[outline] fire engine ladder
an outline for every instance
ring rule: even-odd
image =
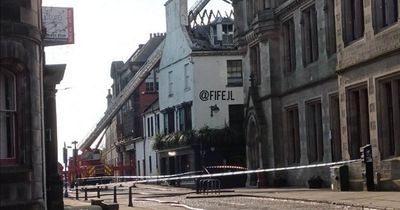
[[[189,11],[189,15],[188,19],[190,24],[194,19],[204,8],[210,1],[211,0],[197,0],[194,4],[190,9]],[[229,4],[232,4],[232,0],[221,0]]]
[[[129,82],[125,88],[121,91],[117,97],[111,104],[100,121],[97,124],[95,128],[91,132],[86,139],[83,140],[78,146],[79,150],[83,151],[85,149],[90,148],[90,147],[101,133],[111,122],[113,118],[133,93],[135,89],[139,86],[142,81],[150,72],[156,64],[161,58],[164,44],[164,42],[162,42],[150,56],[147,60],[145,64],[143,65]]]
[[[193,6],[191,7],[189,11],[193,14],[191,15],[189,15],[189,23],[192,22],[194,17],[198,17],[197,16],[201,11],[210,1],[211,0],[197,0]]]

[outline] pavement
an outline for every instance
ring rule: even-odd
[[[383,209],[387,210],[396,209],[400,210],[400,192],[383,192],[373,191],[375,192],[358,191],[336,192],[329,189],[290,188],[237,188],[230,190],[223,191],[219,194],[207,194],[209,195],[196,194],[192,189],[169,187],[156,185],[138,184],[136,190],[151,190],[169,192],[167,191],[175,192],[179,191],[187,199],[199,199],[213,197],[239,197],[241,196],[274,199],[282,201],[296,201],[317,203],[332,204],[343,206],[356,207],[374,209]],[[97,207],[90,207],[90,201],[76,200],[72,198],[65,198],[64,203],[67,208],[65,209],[93,210],[97,210]],[[128,207],[125,205],[120,205],[120,210],[130,210],[143,209],[143,207]],[[182,207],[177,207],[171,209],[182,209]]]
[[[234,189],[235,192],[229,193],[221,193],[222,196],[226,196],[230,195],[235,196],[240,196],[261,197],[282,200],[288,200],[308,202],[323,203],[347,206],[367,208],[378,209],[400,209],[400,192],[376,192],[358,191],[336,192],[329,189],[320,189],[298,188],[268,188],[270,189],[263,188],[259,189],[251,188],[240,188],[238,189]],[[190,196],[186,197],[190,199]]]

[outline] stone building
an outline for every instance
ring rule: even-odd
[[[63,209],[62,192],[62,182],[58,173],[57,152],[57,136],[55,94],[55,87],[63,77],[65,65],[44,65],[44,53],[42,39],[43,30],[41,18],[41,1],[33,0],[23,0],[19,1],[5,0],[0,3],[0,25],[0,130],[0,209]]]
[[[344,0],[303,1],[285,0],[237,0],[233,2],[236,17],[235,22],[236,36],[240,50],[244,57],[245,121],[247,140],[247,163],[249,168],[271,168],[329,162],[360,158],[360,147],[372,143],[377,183],[381,183],[383,189],[390,189],[390,180],[398,178],[398,152],[395,145],[398,140],[394,127],[399,126],[398,99],[399,49],[398,1]],[[307,181],[318,176],[323,180],[323,186],[330,185],[329,169],[325,167],[266,174],[270,185],[307,185]],[[352,189],[361,189],[362,183],[360,163],[350,164],[350,185]],[[254,176],[249,184],[255,184],[256,180]],[[380,105],[375,101],[383,101]]]
[[[242,1],[238,0],[233,3],[236,13],[235,26],[239,49],[243,55],[245,106],[245,124],[247,143],[247,165],[249,169],[270,168],[312,164],[340,160],[340,134],[335,122],[339,119],[337,90],[335,37],[334,18],[334,5],[332,0],[316,1],[288,1],[254,0]],[[311,177],[318,176],[325,181],[329,181],[329,171],[325,168],[313,168],[315,169],[295,170],[268,174],[268,185],[305,185]],[[256,177],[251,177],[249,185],[255,185]]]
[[[366,144],[372,144],[372,149],[376,188],[383,190],[400,190],[400,64],[400,8],[399,1],[393,0],[368,0],[360,1],[353,0],[349,1],[335,1],[336,30],[337,40],[337,66],[336,73],[338,74],[340,119],[343,159],[354,159],[360,157],[359,148]],[[350,168],[350,183],[353,188],[362,189],[361,163],[353,163]]]
[[[143,126],[142,115],[145,109],[157,99],[158,95],[158,76],[157,72],[158,66],[158,60],[149,73],[143,77],[137,78],[134,76],[148,60],[154,52],[162,43],[165,38],[165,33],[156,33],[150,35],[150,39],[147,43],[140,46],[125,63],[122,61],[116,61],[111,64],[111,76],[113,80],[112,91],[107,97],[109,106],[115,101],[119,99],[127,87],[128,83],[135,79],[138,85],[129,98],[115,116],[106,130],[106,149],[104,152],[107,163],[116,166],[116,174],[123,175],[136,175],[136,143],[143,140]]]
[[[234,148],[234,141],[226,141],[233,147],[213,146],[221,139],[210,139],[210,147],[195,141],[194,133],[204,128],[219,129],[229,127],[237,122],[242,123],[240,119],[243,113],[242,72],[241,56],[237,52],[233,44],[233,17],[216,15],[214,19],[210,19],[211,13],[200,18],[194,13],[195,9],[188,10],[187,0],[170,0],[165,3],[166,11],[167,34],[160,64],[159,74],[160,78],[159,107],[161,114],[161,129],[164,136],[156,142],[160,143],[158,148],[161,174],[172,174],[198,170],[204,166],[218,164],[241,164],[238,160],[244,160],[244,147]],[[241,132],[241,128],[235,131]]]

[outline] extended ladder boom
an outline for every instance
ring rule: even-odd
[[[211,0],[199,0],[197,1],[196,1],[194,5],[190,8],[190,10],[192,13],[193,14],[189,16],[189,23],[194,20],[192,19],[197,16],[201,11],[210,1]]]
[[[211,0],[197,0],[194,5],[190,8],[189,13],[189,15],[188,20],[190,24],[197,16],[205,7],[210,1]],[[229,4],[232,4],[232,0],[221,0]]]
[[[89,148],[101,133],[111,122],[113,118],[130,97],[138,86],[140,85],[142,81],[150,72],[156,64],[161,58],[163,48],[164,44],[164,40],[150,56],[147,60],[145,64],[143,65],[129,82],[125,88],[121,91],[117,97],[111,104],[100,121],[97,124],[95,128],[84,141],[80,142],[79,146],[79,150],[83,151],[85,148]]]

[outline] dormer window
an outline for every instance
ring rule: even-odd
[[[233,44],[233,25],[231,24],[222,24],[222,44],[225,45],[229,45]]]
[[[226,19],[219,18],[215,23],[211,25],[210,30],[211,44],[212,42],[214,46],[228,46],[233,45],[233,36],[234,38],[233,24],[231,20],[231,19],[224,18]]]

